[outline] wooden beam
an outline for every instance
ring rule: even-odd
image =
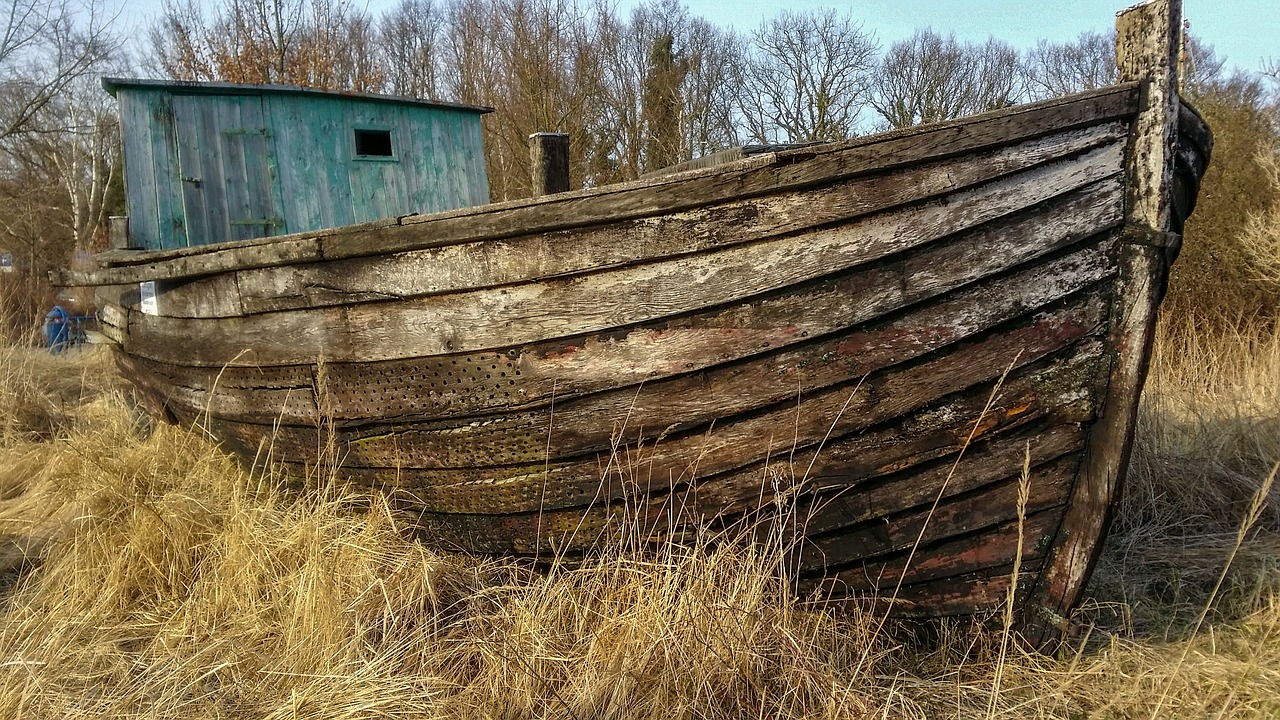
[[[569,175],[569,135],[564,133],[539,132],[529,135],[529,142],[532,176],[533,198],[568,191],[570,186]]]
[[[113,250],[126,250],[130,248],[128,226],[129,228],[129,220],[128,216],[109,216],[109,247]]]

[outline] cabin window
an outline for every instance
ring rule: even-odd
[[[393,158],[394,156],[391,134],[390,130],[368,129],[354,129],[355,153],[357,157],[366,158]]]

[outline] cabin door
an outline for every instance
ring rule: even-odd
[[[171,100],[188,246],[271,236],[288,232],[283,219],[281,191],[271,132],[265,121],[261,96],[253,95],[175,95]]]

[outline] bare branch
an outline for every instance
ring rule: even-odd
[[[1075,41],[1057,44],[1042,40],[1026,54],[1025,68],[1029,90],[1032,97],[1044,99],[1102,87],[1115,83],[1117,75],[1115,52],[1115,32],[1105,33],[1083,32]]]
[[[760,26],[752,35],[752,55],[744,67],[739,88],[740,111],[749,136],[761,143],[839,140],[854,134],[860,112],[867,104],[872,83],[871,73],[875,65],[876,41],[847,15],[839,16],[833,9],[824,12],[794,13],[785,10]]]
[[[84,6],[72,5],[64,0],[8,0],[3,30],[0,34],[0,144],[9,145],[8,140],[53,129],[40,123],[53,117],[42,113],[45,107],[71,84],[88,75],[120,45],[109,28],[114,18],[95,0]]]
[[[211,17],[205,17],[200,0],[164,0],[163,13],[150,30],[151,51],[161,69],[175,79],[284,84],[363,91],[379,91],[383,84],[382,66],[377,57],[374,25],[371,16],[348,0],[233,0]]]
[[[431,0],[402,0],[381,17],[378,23],[378,35],[381,46],[381,55],[388,91],[396,95],[432,99],[440,99],[439,79],[445,19],[445,12]]]
[[[1018,53],[1008,44],[992,39],[981,45],[958,42],[953,35],[942,36],[928,29],[916,32],[911,38],[893,44],[882,60],[872,105],[891,127],[905,127],[922,123],[942,121],[1014,104],[1024,97]]]

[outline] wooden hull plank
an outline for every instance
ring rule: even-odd
[[[583,277],[387,303],[216,319],[166,318],[131,311],[126,351],[161,361],[197,365],[270,365],[380,360],[501,348],[636,324],[743,300],[907,250],[1022,209],[1111,176],[1119,170],[1124,146],[1117,144],[1093,150],[1070,162],[1058,162],[933,202],[837,227],[693,256],[604,271]]]
[[[1095,245],[1048,263],[967,290],[878,326],[836,335],[792,349],[770,353],[744,363],[720,366],[700,373],[560,402],[550,409],[508,414],[496,419],[449,425],[436,429],[424,424],[336,433],[345,464],[350,467],[467,467],[539,462],[598,452],[706,426],[714,420],[781,403],[790,404],[798,397],[833,384],[844,383],[924,355],[1034,311],[1103,280],[1113,271],[1105,246]],[[266,437],[285,455],[304,454],[315,447],[318,429],[219,422],[212,429],[243,447],[257,447]],[[1093,309],[1074,306],[1061,316],[1082,312],[1100,324],[1103,301],[1096,295],[1081,301]]]
[[[280,267],[250,269],[164,286],[157,302],[161,315],[177,317],[216,317],[407,298],[529,282],[722,248],[841,222],[985,183],[999,177],[1125,139],[1128,126],[1114,122],[1039,138],[967,158],[964,163],[943,160],[881,176],[863,177],[794,194],[764,196],[587,228],[517,237],[502,242],[482,241],[400,253]]]
[[[833,602],[846,606],[856,607],[866,612],[887,613],[900,618],[934,618],[977,615],[998,615],[1006,604],[1012,580],[1013,566],[1009,564],[961,576],[909,584],[896,589],[893,585],[882,589],[869,583],[857,584],[850,582],[819,591],[812,582],[801,583],[798,588],[801,593],[808,593],[810,603],[829,604]],[[1021,563],[1017,581],[1019,601],[1015,601],[1015,611],[1041,569],[1043,560],[1027,558]]]
[[[918,542],[927,546],[960,534],[971,534],[1016,518],[1021,478],[1015,475],[992,484],[947,499],[936,506],[923,505],[906,512],[893,513],[835,533],[810,538],[801,544],[791,571],[801,577],[823,575],[842,566],[910,548]],[[1070,455],[1031,469],[1026,514],[1064,505],[1079,465],[1079,455]]]
[[[1053,534],[1061,520],[1061,507],[1047,509],[1028,514],[1021,523],[1015,518],[983,531],[918,548],[913,556],[904,550],[893,560],[868,562],[838,572],[815,582],[818,594],[834,593],[841,588],[879,587],[881,591],[892,590],[901,578],[903,584],[936,581],[978,573],[984,570],[1011,565],[1019,553],[1019,532],[1021,528],[1021,558],[1027,561],[1039,561],[1046,553]]]
[[[267,368],[191,368],[164,363],[159,363],[126,353],[116,353],[117,362],[122,372],[136,387],[152,396],[177,416],[192,419],[197,417],[247,419],[266,424],[308,422],[314,428],[319,424],[320,413],[315,394],[313,368],[306,366],[286,366]]]
[[[693,510],[703,515],[730,512],[748,512],[760,502],[762,489],[790,493],[801,487],[822,491],[851,487],[854,494],[867,481],[893,482],[893,478],[922,472],[926,481],[937,462],[957,456],[966,446],[1022,427],[1060,424],[1077,425],[1091,421],[1096,414],[1096,389],[1068,388],[1061,384],[1074,374],[1095,370],[1103,360],[1097,344],[1087,341],[1066,355],[1033,365],[1033,370],[1016,371],[1002,387],[997,404],[984,413],[990,387],[981,384],[897,421],[841,437],[828,438],[818,444],[768,458],[730,472],[696,480]],[[912,499],[909,492],[897,503]]]
[[[967,492],[1010,476],[1011,471],[1021,467],[1026,454],[1033,465],[1039,465],[1082,450],[1084,446],[1084,431],[1074,423],[1029,423],[966,448],[958,463],[954,457],[947,456],[874,481],[864,478],[851,483],[847,478],[817,476],[805,478],[804,487],[813,491],[811,496],[795,507],[790,534],[803,531],[804,536],[818,538],[858,524],[869,522],[908,508],[920,506]]]
[[[1120,185],[1108,181],[1069,196],[1033,216],[993,224],[948,243],[879,267],[726,310],[703,313],[648,328],[567,343],[542,343],[525,349],[379,363],[326,364],[324,384],[327,408],[338,426],[417,417],[468,416],[494,410],[508,410],[505,416],[488,421],[499,424],[520,423],[510,409],[544,406],[588,393],[697,370],[840,330],[1030,260],[1119,223]],[[204,412],[238,422],[315,426],[321,421],[300,375],[315,372],[305,366],[192,368],[132,357],[133,372],[175,388],[170,401],[178,414]],[[219,392],[208,394],[216,379]]]

